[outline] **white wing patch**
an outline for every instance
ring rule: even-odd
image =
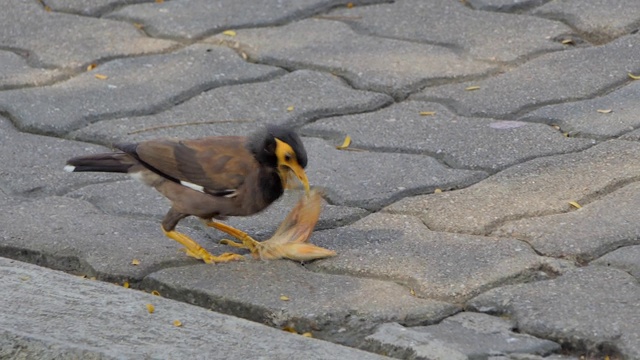
[[[184,186],[188,187],[199,192],[204,193],[204,187],[190,182],[184,181],[180,181],[180,184]]]
[[[74,171],[76,167],[72,165],[65,165],[64,167],[64,171],[70,172],[74,172]]]
[[[231,189],[225,191],[229,191],[229,193],[223,196],[229,198],[233,198],[237,196],[237,190]]]
[[[206,194],[223,197],[229,198],[233,198],[237,196],[237,189],[229,189],[218,191],[213,192],[208,190],[205,190],[203,186],[195,184],[190,182],[184,181],[180,181],[180,184],[196,191]]]

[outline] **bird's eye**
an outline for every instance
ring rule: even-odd
[[[285,161],[287,162],[291,161],[292,158],[291,154],[287,154],[289,153],[285,154]]]

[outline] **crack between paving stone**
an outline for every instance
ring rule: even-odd
[[[507,120],[528,122],[528,119],[522,119],[526,114],[534,111],[546,106],[577,102],[596,99],[605,96],[630,84],[635,80],[625,79],[583,97],[568,98],[558,101],[551,100],[532,105],[525,105],[513,112],[504,114],[478,113],[467,113],[459,111],[459,102],[454,99],[432,96],[419,99],[408,99],[411,101],[432,102],[443,106],[454,115],[459,117],[476,118],[499,120]]]
[[[348,26],[352,31],[358,35],[376,38],[380,38],[405,42],[443,47],[450,50],[455,54],[463,58],[473,59],[470,55],[468,50],[461,46],[454,43],[441,42],[408,38],[397,36],[387,36],[375,33],[355,23],[347,16],[337,16],[333,17],[329,15],[324,16],[320,15],[313,18],[328,21],[335,21],[340,22]]]
[[[346,2],[344,5],[340,4],[336,5],[328,4],[322,4],[299,10],[287,16],[268,22],[248,24],[242,24],[231,26],[224,28],[207,30],[199,33],[190,38],[167,36],[155,36],[144,30],[145,35],[151,38],[169,40],[190,44],[201,41],[212,36],[219,34],[228,29],[238,30],[249,29],[256,29],[285,26],[289,24],[311,18],[323,13],[326,13],[336,8],[346,7]],[[121,18],[108,18],[111,20],[130,23],[131,21],[142,24],[142,28],[149,27],[141,19],[129,18],[131,19]],[[117,6],[110,11],[100,14],[100,18],[104,18],[104,16],[114,12],[119,9],[127,6],[130,4],[124,4],[121,6]],[[382,0],[377,3],[366,4],[361,6],[368,6],[386,3],[392,3],[394,0]],[[80,14],[73,14],[75,15],[93,17],[95,16]],[[149,3],[145,1],[143,4]]]
[[[527,11],[540,7],[545,4],[553,0],[547,0],[540,4],[532,3],[528,3],[526,2],[521,4],[517,4],[507,9],[502,10],[499,6],[494,8],[486,9],[477,9],[475,8],[465,0],[461,0],[461,3],[468,8],[477,11],[493,13],[494,12],[498,13],[513,14],[523,14]]]
[[[462,76],[451,78],[438,78],[436,77],[415,82],[406,86],[405,88],[388,92],[376,87],[362,87],[356,86],[350,76],[357,78],[357,75],[348,70],[334,69],[321,65],[315,66],[293,61],[286,64],[281,60],[273,58],[268,58],[263,60],[259,60],[243,50],[246,45],[234,40],[218,39],[212,44],[226,46],[235,51],[246,61],[250,63],[278,67],[288,72],[292,72],[298,70],[308,70],[330,74],[339,78],[350,87],[355,90],[367,91],[377,93],[384,94],[392,97],[396,103],[404,101],[410,96],[423,90],[430,87],[474,81],[480,81],[507,71],[511,68],[507,65],[499,65],[494,69],[481,74]],[[493,62],[477,60],[480,62],[487,62],[492,65],[496,65]]]
[[[156,1],[152,0],[136,2],[133,2],[125,0],[120,0],[121,2],[108,3],[107,5],[100,6],[93,10],[92,14],[84,14],[80,12],[74,11],[76,9],[63,10],[55,9],[51,7],[51,12],[71,15],[75,15],[84,17],[95,18],[99,19],[106,14],[125,7],[130,5],[147,4],[152,4]],[[47,0],[36,0],[45,5],[46,5]]]
[[[585,101],[600,98],[605,96],[628,85],[635,80],[629,79],[624,79],[607,87],[583,97],[570,98],[559,101],[548,101],[533,105],[526,105],[520,108],[516,111],[507,115],[519,119],[523,117],[528,113],[532,112],[546,106]],[[489,114],[488,116],[498,119],[503,119],[499,116]],[[518,120],[522,122],[527,120]],[[512,118],[505,120],[511,120]]]
[[[30,69],[39,70],[57,70],[61,73],[52,79],[33,85],[29,84],[0,88],[0,90],[8,90],[46,86],[65,81],[75,76],[73,70],[69,68],[62,68],[55,65],[44,63],[38,59],[36,54],[30,50],[12,46],[0,45],[0,51],[10,52],[18,56],[25,61],[25,63]]]
[[[0,257],[3,257],[19,261],[30,263],[39,266],[68,273],[74,275],[80,275],[95,276],[96,270],[78,256],[74,254],[62,255],[54,256],[46,254],[38,250],[20,248],[12,246],[0,247]]]
[[[599,359],[605,352],[609,356],[613,356],[612,359],[621,359],[620,352],[615,344],[613,344],[609,341],[606,341],[594,344],[588,344],[583,340],[578,340],[578,344],[576,347],[573,341],[562,334],[546,334],[534,332],[527,332],[522,329],[522,325],[515,316],[513,308],[505,306],[505,309],[502,311],[498,309],[488,309],[488,311],[467,307],[463,310],[466,312],[473,312],[498,317],[505,317],[512,320],[512,324],[511,331],[516,333],[528,335],[539,339],[551,341],[560,345],[561,349],[556,352],[548,354],[547,356],[555,355],[572,356],[578,357],[581,359]]]
[[[151,106],[151,109],[147,109],[143,110],[137,109],[125,111],[117,111],[91,116],[84,117],[81,123],[69,126],[69,130],[63,133],[59,136],[50,132],[44,131],[26,131],[20,127],[16,126],[21,132],[49,136],[59,137],[69,139],[72,133],[85,127],[92,124],[107,120],[115,120],[123,118],[147,116],[158,114],[166,111],[185,101],[186,101],[200,94],[215,89],[233,85],[248,84],[256,81],[237,82],[231,80],[217,85],[207,84],[195,86],[190,88],[167,99],[163,99],[159,102]],[[254,80],[264,81],[271,79],[278,75],[268,74]],[[12,120],[15,127],[16,123],[15,120]]]
[[[489,77],[502,72],[499,68],[487,71],[486,73],[473,75],[461,76],[453,78],[440,78],[436,77],[417,81],[411,84],[406,85],[401,89],[393,89],[389,92],[385,91],[374,84],[369,86],[360,87],[353,84],[359,76],[347,69],[341,69],[333,68],[321,65],[310,65],[297,61],[289,61],[286,63],[282,60],[268,57],[262,60],[259,60],[243,50],[246,45],[236,41],[220,40],[213,44],[226,46],[238,52],[246,61],[251,63],[278,67],[287,71],[292,72],[298,70],[308,70],[326,73],[339,77],[353,89],[385,94],[392,97],[395,102],[400,102],[406,99],[411,95],[428,87],[472,81]],[[355,80],[350,80],[351,76]]]
[[[370,153],[391,154],[398,154],[419,155],[432,158],[445,168],[451,170],[463,170],[482,171],[490,174],[489,169],[479,168],[469,168],[455,167],[449,164],[447,160],[443,159],[446,154],[441,155],[434,152],[425,150],[421,151],[417,150],[396,148],[379,146],[371,146],[363,145],[359,147],[350,147],[342,151],[361,151]],[[329,129],[329,131],[303,135],[303,138],[313,138],[320,139],[328,143],[332,143],[337,137],[331,134],[335,132]],[[370,111],[352,114],[344,114],[347,115],[351,115],[364,114]],[[383,108],[371,111],[372,112],[381,110]],[[493,170],[494,173],[502,170]],[[335,131],[336,135],[340,132],[339,131]]]
[[[154,286],[162,291],[164,297],[219,312],[239,317],[266,325],[277,329],[281,329],[288,324],[295,324],[312,330],[315,326],[315,318],[308,319],[296,317],[283,316],[280,312],[260,305],[248,303],[235,299],[226,298],[222,295],[210,295],[195,289],[182,289],[163,284],[155,284],[156,280],[148,279],[149,273],[143,280],[139,290],[146,291],[151,291]],[[367,336],[371,334],[372,329],[384,322],[384,318],[372,324],[362,323],[361,327],[349,322],[352,316],[358,314],[351,311],[345,314],[340,313],[327,319],[316,332],[317,338],[355,348],[359,348],[358,344]],[[403,321],[395,320],[404,326],[431,325],[442,320],[434,321],[430,319],[412,319]],[[331,332],[341,328],[349,329],[343,334],[337,335]],[[297,264],[301,271],[317,272],[310,270],[301,264]],[[351,339],[346,341],[343,336],[347,336]]]
[[[634,28],[640,25],[640,21],[637,21],[619,30],[623,33],[616,35],[609,35],[602,32],[595,31],[595,32],[581,29],[572,24],[579,22],[575,16],[569,13],[564,13],[560,11],[556,12],[550,12],[535,14],[529,13],[527,15],[548,20],[560,22],[571,29],[573,31],[585,41],[594,46],[600,46],[611,42],[623,36],[629,35]]]
[[[569,208],[571,209],[564,211],[555,211],[553,210],[543,211],[537,214],[531,215],[520,215],[506,216],[500,219],[494,221],[484,226],[482,233],[464,232],[453,232],[456,233],[489,236],[495,233],[498,228],[503,226],[510,222],[513,222],[525,219],[536,218],[562,214],[579,210],[577,209]],[[606,186],[601,190],[578,199],[574,200],[583,206],[583,207],[599,200],[632,183],[640,182],[640,175],[627,179],[621,180]]]
[[[363,145],[357,148],[352,148],[352,150],[360,150],[375,153],[406,154],[427,156],[436,160],[444,167],[450,170],[457,170],[480,171],[487,173],[488,176],[494,175],[509,168],[535,159],[581,152],[599,144],[599,142],[597,142],[583,149],[573,150],[540,156],[534,156],[522,158],[517,162],[501,168],[495,169],[487,167],[468,167],[454,164],[457,162],[451,156],[444,152],[439,154],[432,151],[407,149],[379,146],[371,146]],[[328,142],[335,140],[335,137],[329,133],[333,131],[328,131],[325,133],[318,133],[311,135],[304,135],[304,137],[317,138],[324,140]]]

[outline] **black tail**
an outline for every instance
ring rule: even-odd
[[[67,165],[63,169],[69,172],[103,172],[126,173],[128,172],[129,168],[135,164],[135,160],[125,153],[117,152],[115,153],[107,153],[81,156],[73,158],[67,161]]]

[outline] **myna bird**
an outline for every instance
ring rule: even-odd
[[[279,126],[268,126],[249,137],[231,136],[208,137],[189,140],[167,139],[150,140],[137,143],[115,144],[116,152],[82,156],[68,160],[64,170],[71,172],[103,172],[126,173],[157,190],[172,202],[172,206],[160,224],[165,235],[185,246],[187,254],[208,263],[243,259],[241,255],[227,253],[217,256],[212,255],[186,235],[175,231],[176,226],[180,220],[191,215],[203,219],[206,225],[222,231],[240,240],[245,247],[254,252],[258,243],[242,231],[213,220],[224,219],[228,216],[248,216],[263,210],[280,197],[294,175],[300,180],[309,195],[310,188],[304,168],[307,164],[307,153],[299,137],[293,130]]]

